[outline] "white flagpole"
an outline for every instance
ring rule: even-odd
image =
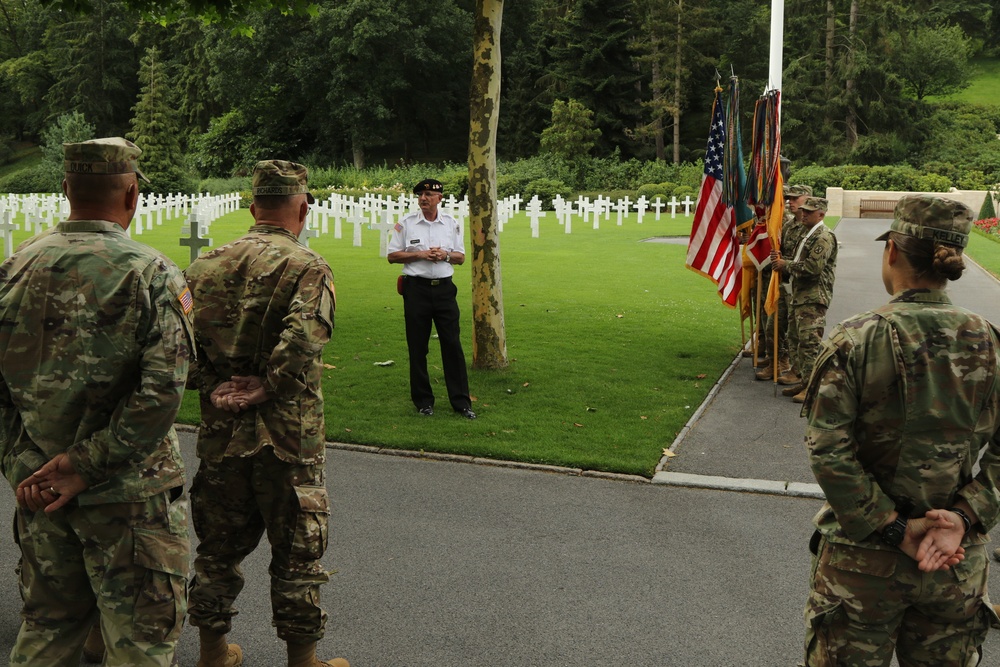
[[[769,86],[767,90],[782,90],[783,31],[784,7],[784,0],[771,0],[771,9],[770,44],[769,77]],[[779,128],[780,126],[780,106],[779,108]]]

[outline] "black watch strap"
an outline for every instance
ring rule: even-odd
[[[883,528],[881,534],[881,539],[883,543],[893,547],[898,547],[904,539],[907,525],[907,520],[902,513],[898,513],[897,518],[891,523]]]

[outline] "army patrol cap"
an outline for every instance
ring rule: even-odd
[[[811,211],[820,210],[824,212],[828,212],[828,200],[824,198],[809,196],[804,203],[799,205],[800,210]]]
[[[71,173],[110,175],[133,173],[147,183],[151,181],[139,170],[137,161],[142,151],[133,143],[121,137],[95,139],[76,143],[64,143],[64,172]]]
[[[443,185],[441,182],[434,179],[425,179],[416,184],[413,190],[413,193],[418,195],[423,192],[428,191],[443,195]]]
[[[901,197],[895,207],[893,220],[888,231],[876,238],[877,241],[887,240],[890,231],[919,238],[931,240],[961,248],[966,247],[974,218],[972,210],[961,202],[938,196],[922,194],[914,194]]]
[[[305,194],[310,205],[315,203],[315,198],[309,191],[307,186],[308,170],[304,165],[284,160],[267,160],[256,163],[252,176],[252,196],[286,195]]]
[[[784,194],[786,198],[793,197],[803,196],[803,195],[811,197],[813,194],[813,190],[811,186],[800,184],[792,184],[784,187]]]

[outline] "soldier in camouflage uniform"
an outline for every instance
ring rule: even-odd
[[[959,278],[964,268],[962,254],[974,216],[962,203],[930,195],[906,195],[898,201],[890,231],[878,238],[887,240],[882,262],[883,283],[893,298],[887,305],[841,322],[825,342],[809,384],[804,412],[808,417],[807,444],[813,471],[828,500],[817,515],[811,590],[806,609],[806,665],[888,666],[894,651],[900,665],[971,667],[982,663],[981,646],[994,616],[987,597],[987,534],[1000,518],[1000,371],[997,331],[984,318],[952,304],[944,290],[947,281]]]
[[[780,249],[782,257],[792,257],[804,231],[800,219],[801,215],[799,207],[813,192],[809,185],[794,184],[785,187],[786,208],[782,225]],[[783,382],[781,378],[792,371],[789,356],[787,338],[788,316],[788,295],[783,289],[779,295],[777,312],[769,316],[766,325],[766,336],[773,336],[775,324],[774,320],[777,316],[779,360],[778,366],[779,382],[786,384],[798,384],[797,380],[793,382],[789,376]],[[763,359],[762,367],[755,375],[758,380],[772,381],[774,365],[772,359]],[[770,281],[771,269],[770,264],[762,273],[765,287]],[[773,352],[773,344],[769,342],[767,351],[769,357]],[[788,273],[782,275],[782,284],[788,284]]]
[[[245,583],[239,565],[256,547],[266,531],[273,555],[270,567],[273,621],[279,637],[287,643],[289,663],[293,667],[348,666],[343,658],[320,663],[315,656],[316,643],[324,636],[326,614],[319,604],[319,587],[329,579],[320,561],[327,546],[329,501],[325,484],[325,432],[322,387],[322,352],[334,329],[335,292],[331,269],[323,257],[298,242],[312,197],[307,190],[307,168],[294,162],[274,160],[259,162],[254,169],[252,214],[256,222],[246,235],[195,260],[185,272],[195,300],[195,335],[199,357],[188,384],[200,391],[201,423],[197,448],[201,463],[192,487],[192,505],[195,530],[199,538],[190,598],[191,623],[200,628],[201,652],[199,667],[241,665],[241,647],[225,642],[235,614],[234,601]]]
[[[173,424],[182,396],[193,344],[190,317],[193,301],[180,271],[170,260],[125,235],[138,202],[137,159],[142,151],[122,138],[110,138],[63,145],[66,175],[62,184],[71,206],[68,219],[26,243],[0,267],[0,464],[17,497],[16,534],[22,553],[20,584],[24,599],[21,628],[9,659],[12,665],[64,666],[78,664],[86,636],[98,617],[107,647],[106,665],[170,666],[183,623],[190,555],[183,465]]]
[[[803,231],[792,260],[774,255],[775,268],[789,275],[789,289],[785,290],[789,298],[788,345],[793,371],[800,381],[782,390],[783,395],[792,396],[794,401],[801,403],[805,396],[805,383],[810,375],[823,338],[826,313],[832,298],[838,248],[836,238],[823,222],[827,208],[827,199],[809,196],[801,206]]]

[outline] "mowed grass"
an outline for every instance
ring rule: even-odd
[[[967,254],[992,275],[1000,279],[1000,238],[994,235],[989,235],[974,229],[970,235],[969,244],[966,250]]]
[[[972,61],[975,71],[970,86],[950,96],[934,99],[944,99],[984,105],[995,105],[1000,104],[1000,59],[993,59],[979,58]]]
[[[342,238],[335,240],[332,220],[328,234],[312,240],[311,246],[325,256],[334,270],[338,299],[336,330],[324,354],[327,437],[333,441],[462,454],[650,476],[662,454],[737,353],[742,341],[737,313],[722,304],[712,282],[684,267],[686,244],[642,242],[649,237],[688,236],[691,218],[647,215],[639,226],[633,213],[619,228],[614,214],[596,230],[576,218],[568,235],[550,212],[541,222],[540,238],[533,239],[524,213],[509,222],[500,236],[504,306],[509,364],[507,370],[470,370],[470,386],[479,419],[470,422],[452,413],[445,394],[437,341],[432,339],[429,364],[438,400],[433,418],[418,416],[409,399],[407,355],[401,298],[394,290],[399,268],[378,256],[379,234],[364,228],[362,247],[352,246],[353,226],[344,224]],[[183,268],[188,264],[189,250],[179,245],[181,218],[134,237],[157,248]],[[471,245],[467,236],[467,263],[457,268],[467,360],[472,363]],[[210,234],[216,247],[243,234],[253,222],[243,209],[213,222]],[[178,421],[198,423],[197,397],[188,392]]]

